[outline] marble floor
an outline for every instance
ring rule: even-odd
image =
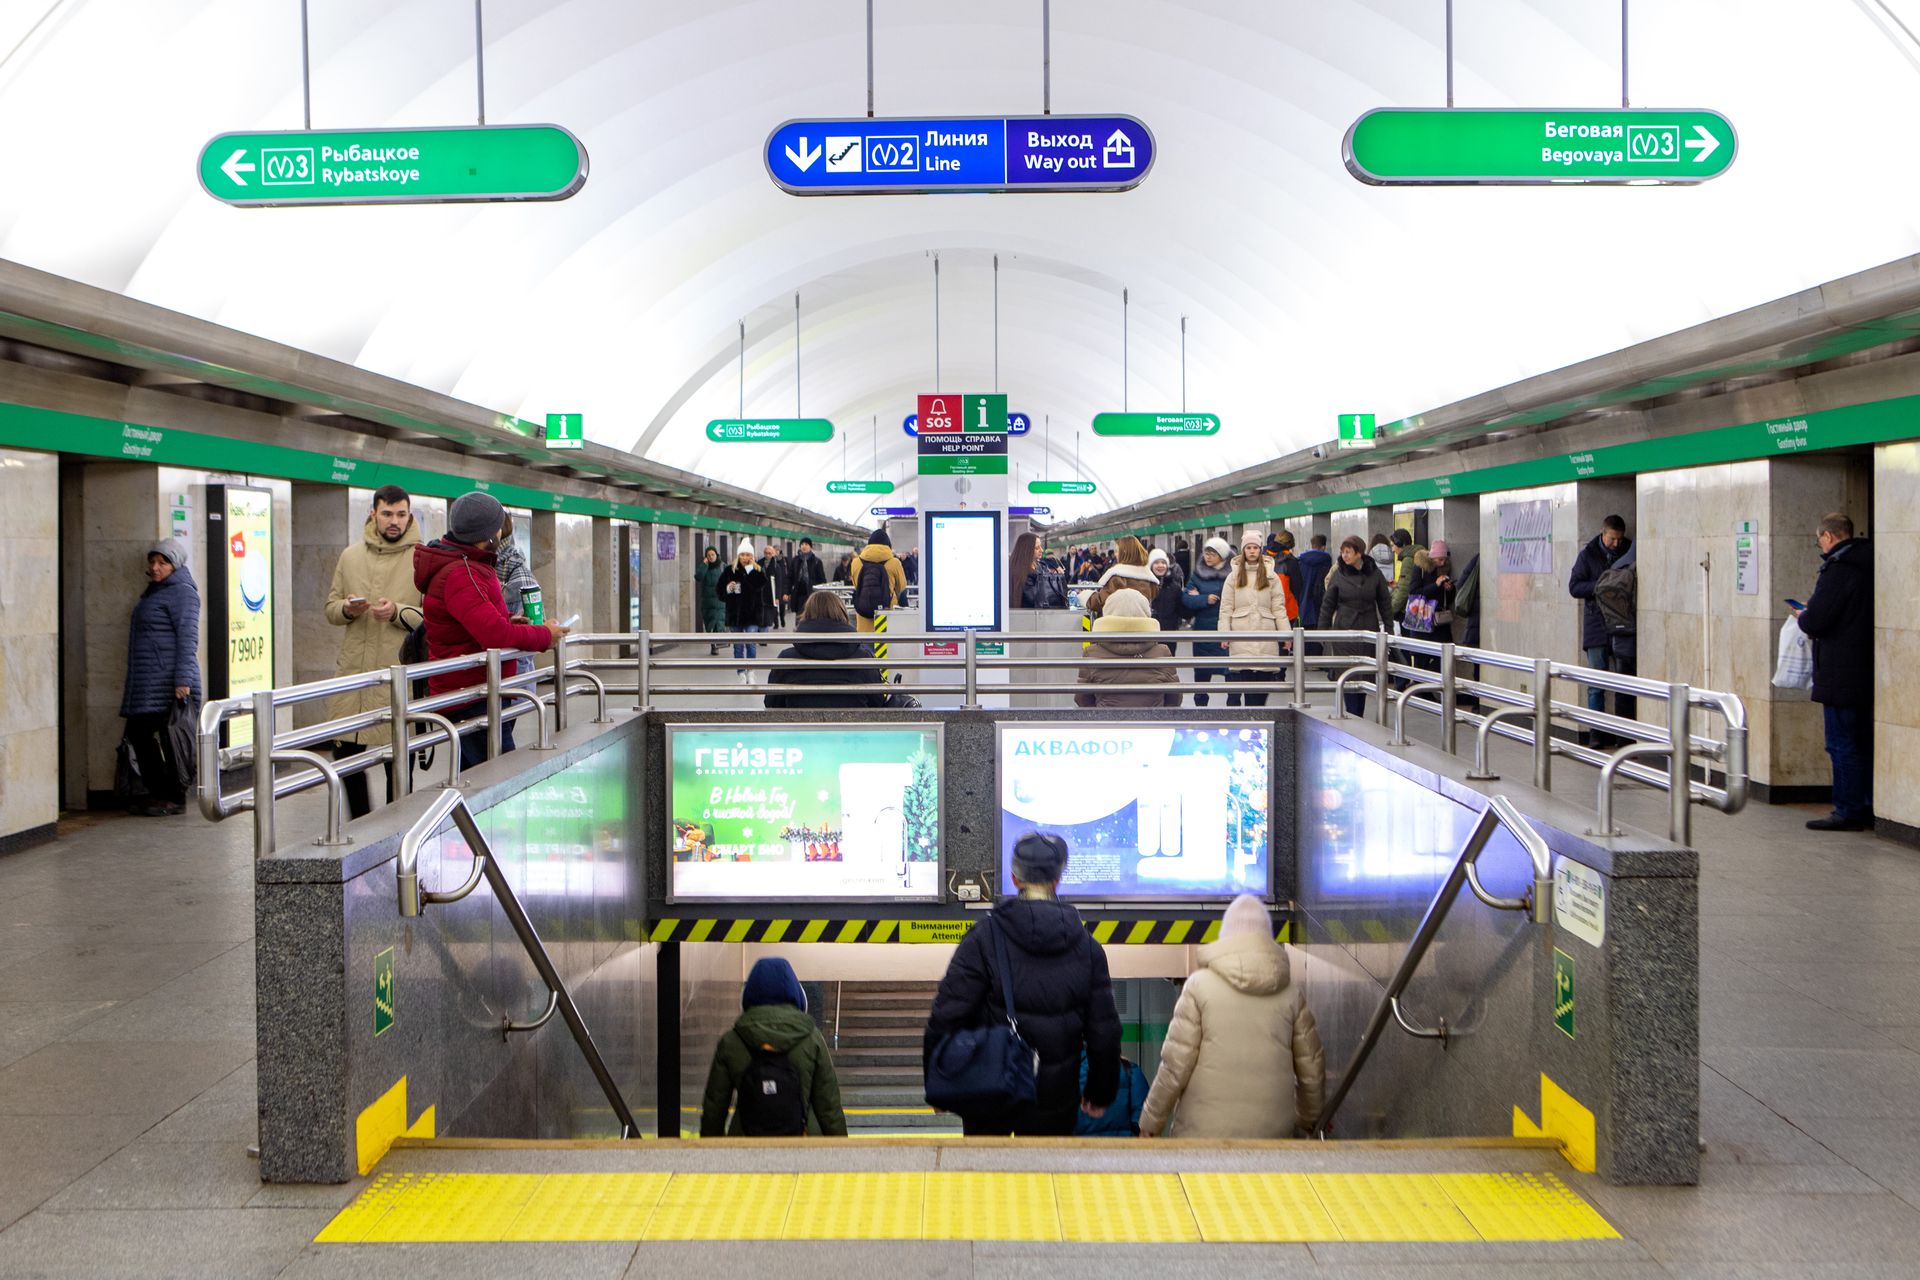
[[[1050,1246],[966,1244],[409,1245],[341,1247],[311,1242],[359,1187],[262,1187],[247,1149],[254,1136],[251,832],[247,822],[81,816],[65,822],[55,843],[0,858],[0,1276],[580,1276],[737,1274],[742,1268],[838,1277],[869,1262],[893,1275],[1106,1276],[1129,1264],[1179,1276],[1906,1276],[1920,1274],[1920,960],[1920,852],[1861,834],[1810,834],[1800,825],[1815,809],[1755,807],[1734,818],[1698,810],[1695,836],[1702,853],[1702,1117],[1707,1148],[1697,1189],[1627,1189],[1577,1183],[1632,1244],[1601,1255],[1575,1256],[1541,1245]],[[1665,797],[1631,790],[1621,797],[1624,820],[1658,827]],[[1590,801],[1593,771],[1565,766],[1555,789]],[[282,825],[319,823],[315,797],[283,801]]]

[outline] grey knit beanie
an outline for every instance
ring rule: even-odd
[[[497,499],[483,492],[471,491],[454,500],[449,509],[448,534],[454,541],[471,546],[497,538],[504,522],[504,507]]]

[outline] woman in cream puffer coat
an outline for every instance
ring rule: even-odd
[[[1219,940],[1200,949],[1200,967],[1188,978],[1174,1011],[1157,1073],[1139,1119],[1141,1137],[1159,1136],[1174,1118],[1176,1135],[1185,1138],[1289,1138],[1310,1128],[1324,1101],[1325,1061],[1314,1018],[1290,980],[1287,954],[1276,942],[1267,908],[1257,897],[1242,894],[1228,907]]]

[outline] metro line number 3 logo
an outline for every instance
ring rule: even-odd
[[[1629,125],[1627,129],[1628,157],[1629,161],[1677,161],[1679,157],[1681,127],[1676,125]]]
[[[262,149],[262,181],[264,185],[306,185],[315,182],[315,154],[312,148],[291,149]]]

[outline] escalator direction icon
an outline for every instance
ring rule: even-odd
[[[828,136],[825,140],[825,172],[832,172],[857,173],[863,171],[863,138],[856,136]]]

